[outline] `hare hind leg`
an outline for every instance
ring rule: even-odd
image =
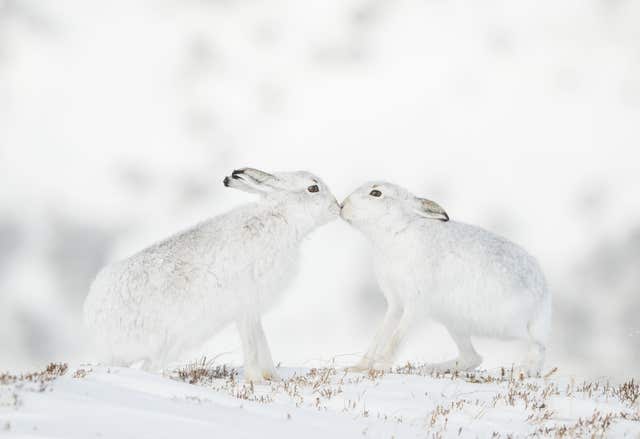
[[[536,340],[529,340],[529,346],[524,362],[524,367],[528,375],[535,376],[541,373],[545,358],[546,348],[544,344]]]
[[[434,370],[438,371],[457,370],[472,370],[478,367],[482,362],[482,357],[477,353],[472,344],[470,336],[456,333],[447,328],[450,335],[458,348],[459,354],[457,358],[444,362],[431,364],[429,367]]]
[[[528,350],[524,362],[524,367],[529,375],[535,376],[541,373],[544,364],[546,352],[546,347],[549,330],[549,326],[546,321],[542,321],[539,319],[529,323],[527,326],[527,336]]]
[[[254,311],[249,311],[237,319],[237,326],[241,341],[243,353],[244,371],[244,377],[246,381],[259,382],[266,380],[279,380],[271,355],[261,322],[260,315]]]

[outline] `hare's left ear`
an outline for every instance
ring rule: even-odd
[[[414,211],[425,218],[434,219],[442,221],[448,221],[449,217],[444,209],[440,205],[433,201],[426,199],[415,197],[415,206]]]

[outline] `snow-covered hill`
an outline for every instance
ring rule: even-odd
[[[22,375],[0,374],[0,436],[16,437],[113,438],[229,438],[274,437],[280,438],[409,437],[636,437],[640,434],[640,386],[633,382],[613,385],[605,382],[576,382],[552,368],[543,378],[525,378],[506,370],[453,375],[432,375],[422,367],[409,365],[388,373],[352,374],[335,367],[317,368],[279,368],[284,381],[260,385],[246,384],[236,369],[203,361],[163,375],[122,368],[52,364],[44,371]]]

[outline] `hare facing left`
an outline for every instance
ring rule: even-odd
[[[431,317],[444,325],[459,349],[459,356],[455,359],[432,365],[433,370],[472,369],[481,364],[482,358],[473,347],[471,336],[486,336],[495,338],[524,340],[528,345],[527,357],[522,365],[528,373],[537,374],[543,366],[551,319],[551,295],[540,267],[536,260],[518,245],[479,227],[450,220],[445,210],[435,202],[415,196],[402,187],[386,182],[370,182],[355,190],[343,203],[340,216],[371,240],[376,278],[387,300],[387,312],[381,327],[369,349],[355,369],[388,368],[411,325],[418,319]]]

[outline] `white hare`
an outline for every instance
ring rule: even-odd
[[[382,326],[369,349],[354,370],[390,367],[395,353],[412,321],[418,317],[429,316],[444,324],[459,349],[459,357],[453,360],[432,365],[433,369],[444,370],[452,369],[469,370],[481,365],[482,358],[474,349],[470,337],[474,335],[508,339],[523,339],[530,345],[524,366],[529,373],[538,373],[542,368],[550,326],[551,298],[544,277],[536,260],[516,244],[478,227],[452,221],[439,205],[429,200],[418,198],[399,186],[384,182],[364,184],[345,200],[341,212],[342,218],[364,233],[373,245],[375,275],[389,305]]]
[[[279,173],[271,174],[251,168],[236,170],[224,180],[225,186],[262,195],[260,202],[245,205],[211,219],[156,244],[127,259],[104,268],[95,279],[84,305],[84,319],[112,363],[126,365],[139,362],[146,368],[160,368],[177,359],[188,349],[196,348],[228,324],[235,321],[239,332],[244,356],[244,376],[246,380],[278,379],[261,323],[261,315],[274,301],[296,273],[300,241],[316,228],[338,217],[339,205],[325,184],[317,177],[307,172]]]

